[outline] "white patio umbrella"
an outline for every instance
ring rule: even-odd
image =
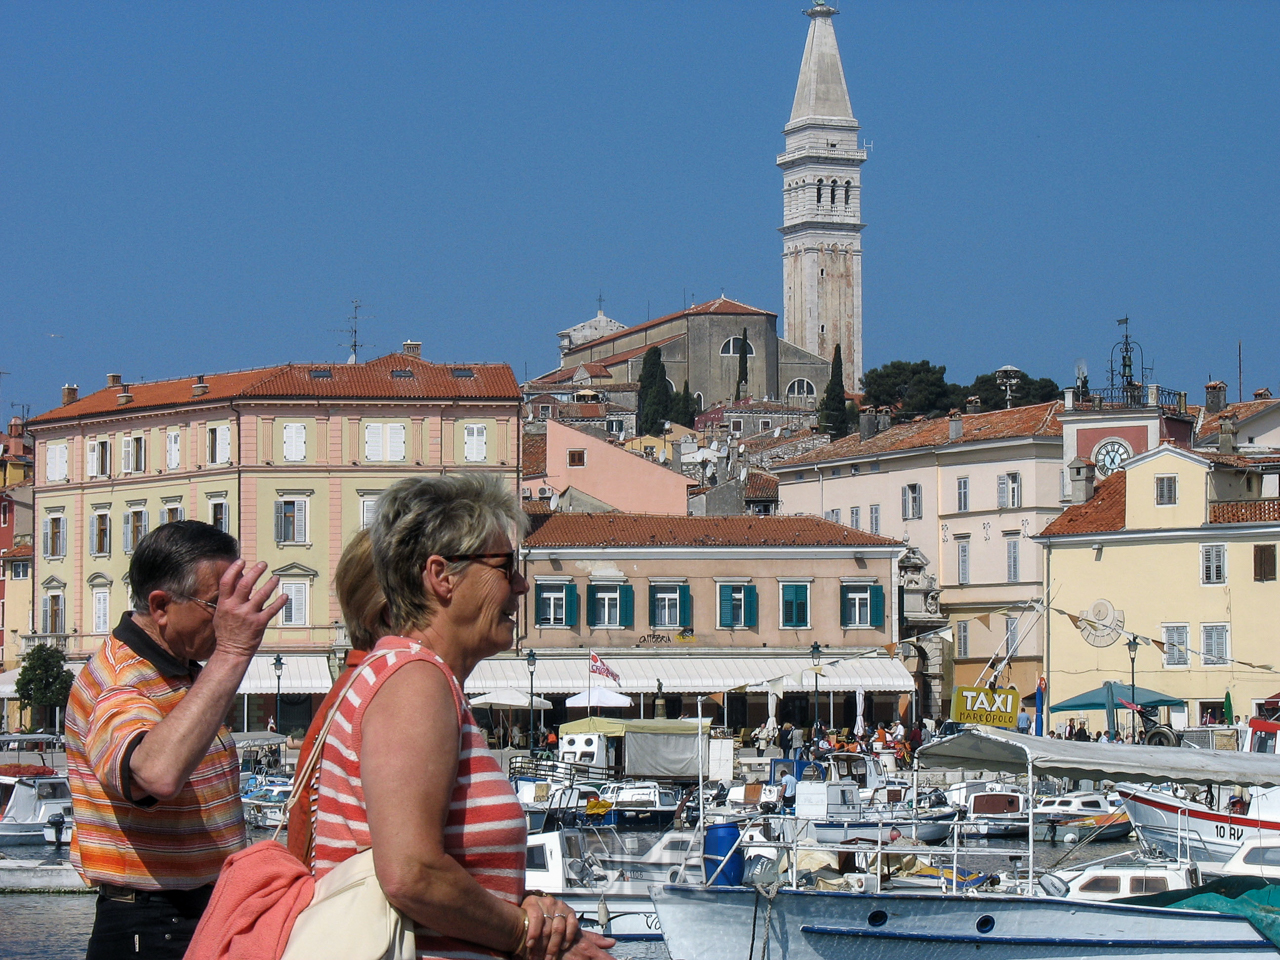
[[[477,707],[521,707],[528,709],[530,705],[530,696],[528,692],[510,688],[501,688],[479,695],[470,698],[470,705]],[[551,702],[535,695],[532,704],[532,708],[544,710],[552,707]]]
[[[605,687],[592,686],[588,690],[568,698],[565,702],[566,707],[616,707],[631,706],[633,702],[630,697]]]

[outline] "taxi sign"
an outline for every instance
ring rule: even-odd
[[[1018,691],[1012,688],[996,689],[957,686],[953,688],[951,703],[951,719],[959,723],[978,724],[1001,727],[1012,727],[1016,726],[1019,698]]]

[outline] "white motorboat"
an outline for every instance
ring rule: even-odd
[[[1156,860],[1127,854],[1044,874],[1036,880],[1043,895],[1100,902],[1191,889],[1201,884],[1199,869],[1192,862]]]
[[[1132,832],[1132,825],[1119,797],[1115,806],[1106,795],[1091,791],[1078,791],[1060,796],[1047,797],[1040,800],[1034,808],[1036,839],[1073,843],[1088,840],[1123,840]]]
[[[666,832],[642,854],[618,854],[606,851],[597,854],[598,861],[606,871],[618,871],[622,879],[646,882],[680,882],[684,879],[699,876],[701,872],[701,838],[698,831],[677,828]]]
[[[241,797],[246,824],[251,827],[273,829],[282,823],[286,816],[286,806],[292,793],[292,783],[288,780],[275,780],[259,784],[255,789]]]
[[[967,811],[964,832],[968,835],[992,837],[1013,837],[1026,836],[1029,828],[1029,815],[1030,801],[1027,793],[1006,783],[995,781],[967,780],[946,789],[945,794],[949,802],[965,807]]]
[[[0,845],[17,845],[45,843],[45,830],[50,817],[56,815],[63,819],[63,842],[69,842],[73,811],[72,799],[67,777],[42,773],[38,775],[0,775],[0,807],[4,811],[0,816]],[[43,771],[49,768],[36,768]]]
[[[669,827],[681,805],[682,791],[673,786],[661,785],[655,781],[628,781],[609,782],[599,787],[599,799],[609,805],[607,809],[602,807],[598,814],[589,814],[591,821],[623,830],[642,830],[665,829]]]

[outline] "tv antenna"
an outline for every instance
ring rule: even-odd
[[[348,339],[341,345],[350,347],[350,355],[347,361],[348,365],[358,363],[358,352],[360,348],[374,345],[374,344],[360,342],[358,338],[359,310],[362,305],[358,299],[353,299],[353,313],[348,319],[348,325],[335,331],[345,334]],[[367,315],[364,320],[371,320],[376,318]]]

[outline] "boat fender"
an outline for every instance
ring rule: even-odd
[[[1063,842],[1069,844],[1074,844],[1078,842],[1078,834],[1068,832],[1062,838]]]

